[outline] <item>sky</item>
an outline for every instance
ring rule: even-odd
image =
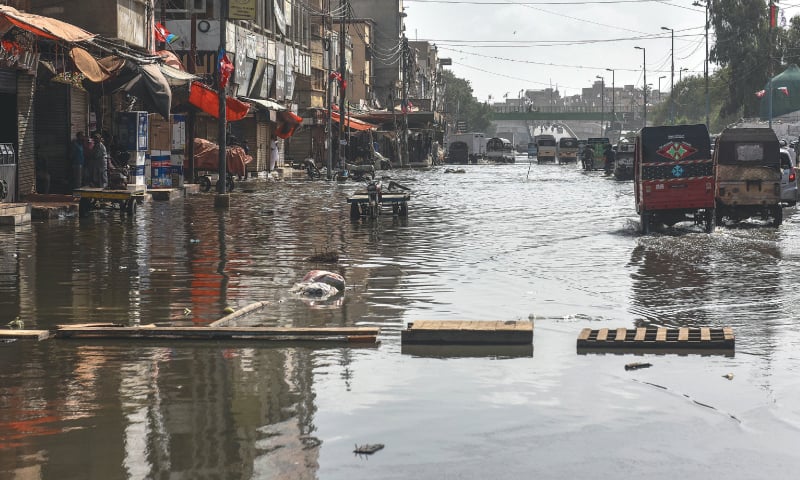
[[[647,83],[655,90],[670,92],[673,34],[663,26],[674,31],[674,82],[691,75],[703,76],[705,53],[705,6],[692,6],[693,0],[403,0],[406,15],[406,36],[411,40],[428,41],[437,45],[440,58],[452,58],[451,70],[457,77],[469,80],[478,101],[503,102],[503,97],[518,98],[526,89],[539,90],[556,86],[562,97],[580,94],[582,88],[588,88],[602,76],[607,86],[643,85],[643,63],[645,59]],[[782,12],[787,22],[793,15],[800,15],[800,5],[784,1]],[[713,27],[709,32],[709,49],[714,43]]]

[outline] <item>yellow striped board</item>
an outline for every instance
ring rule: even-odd
[[[684,327],[676,328],[654,327],[638,328],[629,329],[625,328],[611,329],[607,328],[593,329],[585,328],[580,331],[577,340],[577,350],[585,349],[598,350],[610,350],[629,349],[633,350],[650,349],[657,350],[686,349],[732,351],[735,349],[735,336],[731,327],[714,328],[708,327]]]

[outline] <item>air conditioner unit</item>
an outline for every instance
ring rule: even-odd
[[[196,45],[198,51],[216,51],[219,46],[219,20],[198,20],[196,24]],[[174,50],[182,51],[186,51],[190,50],[192,24],[190,20],[167,20],[166,27],[171,33],[178,36],[178,40],[174,42],[171,46]]]
[[[170,0],[167,4],[166,12],[171,13],[186,13],[190,14],[195,13],[206,13],[207,9],[206,0]]]

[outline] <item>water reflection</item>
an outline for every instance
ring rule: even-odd
[[[89,471],[98,478],[271,478],[438,477],[445,467],[456,476],[502,476],[508,464],[532,472],[547,458],[550,475],[584,476],[595,467],[566,468],[565,450],[589,457],[596,445],[630,441],[619,451],[647,441],[638,435],[643,421],[669,432],[657,447],[676,457],[696,454],[670,444],[690,433],[704,435],[703,443],[750,441],[749,432],[734,431],[720,440],[712,428],[696,429],[697,421],[718,424],[684,405],[686,393],[761,426],[749,411],[777,409],[756,390],[769,383],[769,392],[785,392],[784,403],[797,396],[795,386],[774,380],[797,368],[798,255],[792,255],[800,227],[790,216],[780,229],[720,229],[711,235],[688,232],[637,236],[630,186],[568,168],[521,165],[468,167],[465,175],[444,175],[440,171],[392,173],[414,190],[408,217],[350,221],[346,199],[360,184],[293,180],[255,184],[248,193],[234,192],[230,210],[214,209],[212,194],[142,205],[134,222],[110,211],[0,232],[0,325],[19,314],[30,327],[50,328],[58,324],[109,321],[126,324],[207,324],[221,317],[226,306],[240,308],[256,300],[270,303],[242,325],[344,326],[382,326],[381,346],[367,349],[226,342],[52,340],[1,345],[0,420],[0,476],[84,479]],[[621,375],[623,360],[615,355],[575,356],[575,339],[581,327],[613,322],[615,326],[733,326],[738,337],[736,358],[659,356],[659,368]],[[413,319],[525,319],[533,311],[537,322],[534,348],[415,348],[400,345],[400,330]],[[345,295],[328,304],[308,304],[288,291],[310,270],[321,268],[337,272],[348,280]],[[390,446],[367,462],[353,463],[352,440]],[[629,381],[634,376],[671,384],[673,397]],[[336,265],[311,262],[310,255],[328,250],[340,254]],[[486,460],[487,445],[506,455],[510,462]],[[624,455],[611,453],[609,462],[625,462]],[[701,376],[710,370],[723,387]],[[735,381],[720,379],[737,366]],[[796,422],[796,412],[778,412]],[[642,474],[652,463],[632,469]]]

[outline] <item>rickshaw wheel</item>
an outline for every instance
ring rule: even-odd
[[[200,176],[198,179],[198,183],[202,192],[209,192],[211,188],[211,182],[208,176]]]
[[[712,233],[714,230],[716,222],[716,217],[715,210],[716,209],[712,208],[705,211],[705,233]]]
[[[643,212],[640,214],[641,232],[643,234],[649,234],[651,231],[651,214],[647,212]]]

